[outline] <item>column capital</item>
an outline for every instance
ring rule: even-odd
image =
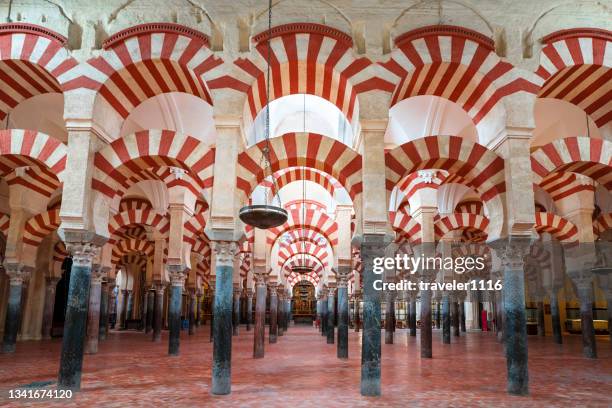
[[[187,278],[186,269],[184,265],[166,265],[169,274],[171,286],[183,286],[186,278]]]
[[[490,245],[500,259],[503,267],[511,269],[521,269],[524,265],[524,257],[529,253],[532,239],[528,237],[515,237],[511,236],[504,239],[500,239],[493,242]]]
[[[251,298],[254,296],[254,292],[253,289],[249,288],[246,289],[246,294],[247,298]]]
[[[266,286],[266,276],[268,275],[261,273],[255,273],[254,275],[255,281],[255,285],[258,286]]]
[[[101,247],[100,245],[97,245],[91,242],[66,242],[66,248],[68,252],[72,255],[73,263],[74,265],[82,267],[92,267],[93,262],[95,258],[99,255]]]
[[[6,272],[9,278],[10,285],[20,285],[28,281],[34,268],[32,268],[19,263],[5,263],[4,266]]]
[[[225,266],[233,266],[233,262],[234,258],[238,253],[238,247],[236,242],[230,241],[212,241],[211,243],[213,251],[215,252],[215,260],[217,264]]]

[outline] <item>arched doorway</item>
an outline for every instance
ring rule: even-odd
[[[315,288],[312,283],[306,281],[302,281],[293,286],[292,311],[295,324],[312,324],[314,320],[316,311],[316,305]]]

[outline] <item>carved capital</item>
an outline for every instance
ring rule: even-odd
[[[524,268],[524,257],[530,252],[531,238],[515,238],[511,237],[507,239],[501,239],[490,244],[497,254],[501,261],[502,267],[515,270]]]
[[[101,285],[103,279],[105,278],[106,274],[100,264],[93,264],[92,266],[92,270],[90,279],[92,285]]]
[[[254,294],[254,292],[251,288],[247,288],[246,290],[246,294],[247,298],[253,298]]]
[[[170,282],[172,286],[183,286],[186,278],[187,278],[187,271],[184,265],[166,265],[170,278]]]
[[[95,245],[90,242],[66,242],[66,248],[72,256],[73,261],[73,265],[81,267],[92,267],[93,261],[98,255],[100,250],[100,246]]]
[[[10,285],[20,285],[26,283],[29,279],[31,275],[33,268],[17,263],[5,263],[4,267],[9,279]]]
[[[215,260],[217,265],[228,266],[233,266],[234,257],[238,252],[238,247],[235,242],[231,241],[212,241],[212,248],[215,253]]]

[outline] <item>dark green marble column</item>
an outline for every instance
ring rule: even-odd
[[[155,299],[154,310],[153,325],[153,329],[152,342],[161,342],[161,333],[162,329],[164,297],[165,287],[160,283],[155,284]]]
[[[324,289],[322,294],[321,301],[321,334],[322,336],[327,337],[327,321],[328,317],[327,312],[328,314],[327,307],[328,303],[326,295],[327,290],[325,289]]]
[[[375,257],[383,257],[385,248],[384,235],[372,234],[364,234],[362,239],[361,254],[363,269],[362,275],[363,285],[363,324],[361,370],[361,395],[368,396],[379,396],[381,392],[381,292],[374,289],[374,281],[382,277],[373,272],[373,263]]]
[[[432,295],[430,290],[422,290],[420,293],[421,296],[420,301],[420,313],[421,319],[420,338],[421,358],[432,358],[432,306],[431,297]]]
[[[361,291],[357,290],[355,292],[355,299],[354,318],[355,332],[359,332],[360,330],[361,322],[359,309],[360,303]]]
[[[151,332],[153,327],[154,314],[155,304],[155,290],[146,290],[147,302],[147,309],[145,325],[145,333],[147,334]]]
[[[109,286],[110,286],[108,282],[103,282],[101,288],[100,308],[99,331],[99,340],[106,340],[108,331],[109,313]]]
[[[459,305],[457,301],[458,300],[453,299],[451,303],[451,321],[453,334],[456,338],[460,336],[460,326]]]
[[[233,287],[233,320],[232,325],[233,333],[232,331],[233,336],[237,336],[239,334],[240,316],[240,297],[242,292],[239,287]]]
[[[326,325],[327,331],[327,344],[334,344],[335,336],[335,288],[328,288],[327,307],[327,327]]]
[[[597,358],[597,354],[593,316],[593,287],[590,279],[584,279],[577,282],[576,284],[580,306],[581,325],[583,348],[583,355],[588,358]]]
[[[186,277],[184,272],[185,270],[182,265],[167,265],[171,281],[170,292],[170,301],[168,309],[169,342],[168,351],[168,355],[176,356],[179,354],[180,344],[181,319],[182,299],[182,294],[184,282]]]
[[[415,299],[411,299],[409,304],[410,312],[410,329],[409,333],[411,337],[416,337],[417,330],[416,323],[417,322],[416,315],[416,301]]]
[[[85,354],[96,354],[98,350],[100,313],[101,307],[101,299],[102,281],[103,277],[100,266],[98,265],[92,269],[90,289],[89,295],[88,316],[86,334]]]
[[[22,265],[16,264],[8,264],[5,266],[9,281],[9,294],[5,320],[5,326],[2,351],[5,353],[14,353],[16,348],[16,343],[22,312],[22,294],[25,280],[29,278],[29,273]]]
[[[556,290],[553,289],[553,292],[550,297],[552,326],[554,343],[558,344],[562,344],[563,342],[560,315],[558,300],[558,296]],[[612,329],[611,331],[612,335]]]
[[[338,334],[337,357],[343,359],[348,359],[348,337],[349,325],[348,318],[349,320],[348,293],[347,280],[350,267],[348,271],[339,278],[337,291],[338,301]]]
[[[196,291],[194,287],[189,290],[189,299],[188,303],[189,307],[188,317],[189,321],[188,334],[190,335],[194,335],[196,330],[197,302]]]
[[[213,349],[212,382],[212,393],[216,395],[225,395],[231,393],[231,366],[232,344],[232,305],[234,262],[234,256],[236,252],[236,243],[227,241],[213,241],[213,248],[215,255],[215,271],[216,277],[213,332],[214,332]]]
[[[394,344],[394,327],[395,321],[394,317],[395,313],[395,295],[394,291],[387,290],[385,293],[386,300],[385,319],[385,344]]]
[[[284,335],[284,319],[283,321],[284,315],[285,301],[283,291],[279,285],[277,292],[278,301],[277,314],[277,334],[279,337]]]
[[[272,344],[277,342],[278,330],[278,324],[277,320],[278,310],[278,298],[276,290],[276,285],[272,284],[270,287],[270,306],[269,339],[269,343]]]
[[[80,390],[86,330],[91,276],[93,259],[97,255],[99,248],[89,243],[80,243],[76,244],[67,244],[68,250],[72,253],[73,259],[70,277],[67,306],[66,310],[58,381],[58,388],[63,389]]]
[[[504,320],[503,335],[506,353],[507,365],[507,387],[508,393],[516,395],[527,395],[529,391],[528,358],[526,323],[524,274],[523,258],[528,253],[530,242],[527,238],[511,238],[494,243],[494,247],[502,260],[503,274],[503,297]]]
[[[247,297],[246,306],[246,331],[251,331],[251,326],[253,322],[253,290],[250,288],[248,288],[246,293]]]
[[[450,303],[449,294],[445,293],[442,296],[442,336],[443,344],[451,344],[451,324],[450,307]]]

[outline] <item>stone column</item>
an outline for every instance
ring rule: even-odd
[[[84,349],[90,286],[93,259],[98,253],[100,248],[90,243],[67,243],[67,249],[73,256],[64,328],[58,383],[58,389],[80,390]]]
[[[544,304],[543,299],[542,299],[537,302],[537,330],[538,336],[545,336],[545,323],[544,308]]]
[[[439,302],[435,302],[436,307],[435,320],[435,325],[436,329],[440,329],[441,327],[441,319],[442,315],[441,308],[441,302],[437,301]]]
[[[459,309],[459,305],[456,299],[453,299],[451,304],[452,308],[451,313],[451,317],[453,330],[453,334],[456,338],[460,336],[460,322]]]
[[[59,278],[53,277],[46,277],[45,298],[43,314],[41,334],[43,339],[50,339],[51,337],[52,326],[54,310],[56,292],[56,288]]]
[[[450,303],[449,294],[445,292],[442,296],[442,300],[441,304],[442,308],[442,339],[444,344],[450,344],[451,342],[450,337],[451,339],[451,324],[450,307]]]
[[[213,241],[212,244],[215,255],[215,274],[216,278],[214,312],[213,337],[212,393],[216,395],[225,395],[231,393],[231,362],[232,340],[232,295],[233,287],[232,278],[234,271],[234,257],[237,251],[236,243],[228,241]]]
[[[100,265],[93,265],[90,282],[88,313],[85,354],[96,354],[98,350],[99,330],[101,299],[102,282],[104,275]]]
[[[265,281],[265,275],[258,272],[255,276],[256,305],[255,316],[254,349],[253,356],[255,358],[264,358],[265,331],[265,325],[266,303],[267,289]]]
[[[277,288],[278,305],[277,314],[277,334],[279,337],[284,335],[284,313],[285,307],[284,290],[280,284]]]
[[[592,310],[593,304],[593,278],[592,269],[595,263],[595,248],[593,242],[589,242],[566,248],[564,252],[567,274],[575,285],[580,304],[581,325],[583,349],[583,355],[588,358],[597,358],[597,354]]]
[[[348,288],[348,275],[351,269],[349,265],[348,267],[339,266],[338,277],[338,316],[339,316],[338,323],[338,336],[337,357],[343,359],[348,359],[348,337],[349,327]]]
[[[249,288],[246,292],[247,301],[246,302],[246,331],[250,331],[251,329],[251,325],[253,320],[253,316],[252,311],[253,305],[252,300],[253,302],[253,290]]]
[[[197,289],[196,292],[196,327],[200,327],[202,323],[202,301],[203,295],[202,297],[201,289]]]
[[[360,302],[361,291],[357,290],[356,289],[354,297],[355,301],[354,314],[354,318],[355,332],[359,332],[361,323],[360,318],[359,308]]]
[[[155,306],[155,292],[152,288],[145,293],[148,298],[147,303],[147,309],[145,327],[145,333],[147,334],[151,332],[153,327],[154,316]]]
[[[165,286],[160,283],[156,283],[154,292],[155,300],[153,315],[153,329],[152,342],[161,342],[161,336],[163,316],[164,302],[164,298]]]
[[[189,289],[189,324],[188,335],[194,335],[195,333],[196,324],[197,304],[196,292],[195,288]]]
[[[98,341],[106,340],[107,336],[109,317],[109,296],[108,292],[109,284],[107,280],[106,280],[101,283],[100,302],[100,311]]]
[[[121,294],[121,311],[119,314],[119,326],[121,330],[126,330],[127,314],[128,293],[128,289],[122,289],[120,290]]]
[[[327,290],[323,288],[321,295],[321,335],[325,337],[327,337],[327,329],[328,311]]]
[[[270,287],[270,320],[269,339],[269,343],[277,343],[277,338],[278,332],[277,317],[278,299],[276,289],[276,285],[272,284]]]
[[[593,321],[593,314],[592,310],[593,306],[593,289],[591,279],[585,278],[587,279],[575,279],[580,305],[581,326],[583,349],[583,355],[588,358],[597,358],[596,342],[595,337],[595,333]]]
[[[380,277],[373,272],[374,258],[384,255],[385,242],[383,234],[364,234],[362,239],[361,254],[363,269],[362,275],[363,283],[363,325],[361,371],[361,394],[365,396],[378,396],[381,392],[381,314],[380,291],[374,290],[374,281]]]
[[[562,331],[560,318],[560,314],[558,300],[558,295],[555,289],[550,297],[551,313],[553,336],[554,342],[557,344],[563,344],[562,335]],[[612,329],[611,332],[612,335]]]
[[[215,292],[216,282],[215,277],[211,277],[210,282],[211,286],[210,307],[210,311],[211,315],[210,324],[211,328],[210,329],[210,335],[209,342],[213,343],[214,339],[214,314],[215,296]]]
[[[127,328],[127,321],[129,320],[133,320],[134,318],[134,291],[132,290],[128,290],[127,302],[126,323],[126,330]]]
[[[466,328],[465,307],[465,298],[463,294],[462,296],[464,297],[460,297],[459,304],[459,308],[460,324],[461,332],[466,332]]]
[[[421,358],[432,358],[432,322],[431,299],[432,294],[430,290],[423,290],[420,292],[421,296],[420,308],[421,322],[420,340],[421,352]]]
[[[233,324],[232,326],[233,330],[232,335],[236,337],[239,333],[240,317],[240,306],[241,294],[242,290],[238,287],[233,287]]]
[[[395,295],[394,291],[387,290],[385,293],[386,299],[385,322],[385,344],[394,344],[394,328],[395,320],[394,322],[395,308]]]
[[[179,354],[180,342],[181,320],[182,294],[183,287],[186,277],[184,265],[167,265],[171,283],[170,297],[170,301],[168,313],[169,329],[169,339],[168,354],[175,356]]]
[[[334,344],[335,332],[335,315],[334,311],[335,305],[335,287],[328,287],[327,306],[327,344]]]
[[[22,296],[24,283],[29,277],[31,271],[26,267],[20,264],[5,264],[5,269],[9,279],[9,294],[8,303],[5,320],[5,326],[2,351],[5,353],[14,353],[16,348],[17,333],[19,329],[22,312]]]
[[[106,328],[106,334],[108,335],[109,325],[113,329],[115,329],[117,322],[117,298],[115,290],[115,280],[109,282],[108,287],[109,303],[109,323]],[[111,320],[112,315],[112,321]],[[112,325],[110,323],[112,322]]]
[[[416,307],[416,299],[410,299],[410,305],[409,303],[410,311],[410,332],[409,332],[411,337],[416,337],[417,330]]]
[[[507,363],[507,389],[510,394],[519,395],[527,395],[529,391],[528,358],[525,303],[524,264],[523,258],[529,252],[530,238],[518,238],[512,236],[505,240],[500,240],[494,243],[494,248],[501,259],[503,270],[503,304],[505,317],[504,322],[504,340]]]

